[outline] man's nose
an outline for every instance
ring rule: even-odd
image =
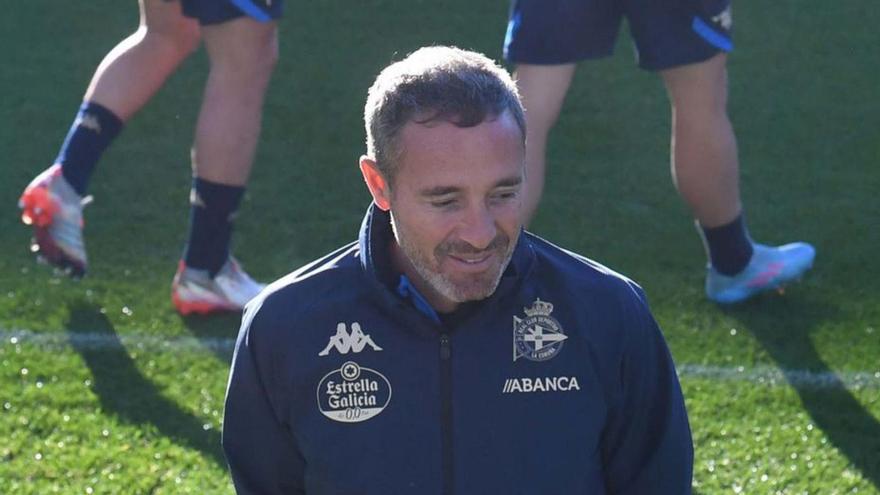
[[[462,222],[459,233],[459,238],[479,250],[486,249],[493,241],[497,235],[497,228],[494,216],[491,213],[483,204],[469,209],[465,217]]]

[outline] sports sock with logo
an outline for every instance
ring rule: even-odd
[[[723,275],[730,276],[738,274],[748,265],[753,253],[753,248],[751,239],[746,228],[743,213],[726,225],[710,228],[701,227],[697,222],[698,229],[701,233],[711,263],[715,270]]]
[[[229,247],[234,218],[245,190],[244,186],[233,186],[216,183],[194,177],[190,198],[191,203],[189,236],[184,256],[185,264],[191,268],[208,270],[211,276],[215,276],[227,260],[230,251]]]
[[[56,162],[61,164],[63,176],[80,196],[85,196],[90,178],[95,167],[102,154],[120,132],[124,124],[112,111],[94,102],[83,102],[59,152]]]

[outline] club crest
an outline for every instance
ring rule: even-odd
[[[550,316],[553,310],[553,304],[536,299],[532,306],[523,308],[526,318],[520,319],[514,315],[513,332],[513,361],[523,357],[532,361],[547,361],[559,353],[567,337],[558,321]]]

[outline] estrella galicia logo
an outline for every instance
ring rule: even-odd
[[[363,367],[352,361],[347,361],[340,368],[329,373],[323,377],[319,383],[317,391],[317,399],[319,411],[331,420],[347,423],[355,423],[365,421],[376,416],[386,408],[391,398],[391,386],[386,377],[377,371]]]
[[[559,353],[567,337],[558,321],[549,315],[553,312],[553,304],[536,299],[532,306],[524,308],[526,318],[522,319],[514,316],[513,344],[513,361],[523,357],[532,361],[547,361]]]

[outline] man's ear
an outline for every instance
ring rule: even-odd
[[[389,185],[385,178],[377,168],[375,160],[365,155],[360,157],[359,165],[363,177],[375,204],[382,210],[387,211],[390,209],[391,201],[390,203],[391,194]]]

